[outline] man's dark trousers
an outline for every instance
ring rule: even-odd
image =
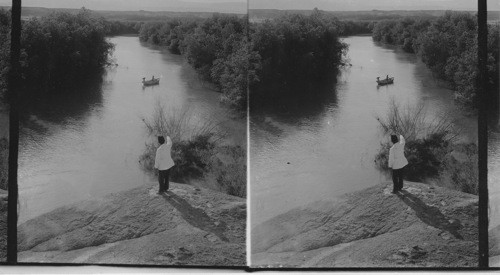
[[[159,170],[158,181],[159,179],[159,190],[160,194],[162,192],[168,191],[169,187],[169,173],[170,169],[166,169],[168,170]]]
[[[403,186],[404,168],[405,167],[398,169],[394,169],[392,170],[393,188],[393,192],[396,192],[402,190]]]

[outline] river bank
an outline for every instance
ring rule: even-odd
[[[477,247],[478,233],[477,206],[478,200],[477,196],[448,189],[419,183],[406,182],[403,191],[397,195],[391,194],[392,184],[387,182],[356,192],[347,194],[337,198],[315,202],[303,207],[297,208],[263,222],[252,229],[252,252],[251,263],[253,267],[476,267],[478,255]]]
[[[171,183],[171,191],[166,195],[157,195],[157,184],[138,187],[130,190],[62,207],[18,225],[19,262],[84,263],[130,264],[149,265],[193,265],[246,266],[245,245],[246,203],[244,199],[205,189],[183,184]]]

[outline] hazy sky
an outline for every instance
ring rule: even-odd
[[[139,10],[156,11],[190,11],[229,12],[246,13],[247,5],[246,0],[22,0],[22,6],[31,7],[62,8],[78,8],[85,7],[92,10],[100,10],[135,11]],[[0,0],[0,6],[11,6],[11,0]]]
[[[322,10],[342,11],[371,10],[375,9],[382,10],[477,10],[477,0],[311,0],[307,1],[297,0],[250,0],[249,5],[251,9],[311,9],[316,7]],[[488,10],[499,10],[500,5],[498,0],[487,0]]]
[[[32,6],[54,8],[80,8],[83,6],[90,9],[99,10],[138,10],[161,11],[213,11],[246,13],[247,0],[22,0],[23,6]],[[324,10],[370,10],[374,9],[385,10],[400,10],[431,9],[445,10],[449,9],[454,10],[477,10],[477,1],[473,0],[249,0],[249,5],[251,9],[311,9],[315,7]],[[500,10],[500,0],[487,0],[489,10]],[[11,6],[11,0],[0,0],[0,5],[5,6]]]

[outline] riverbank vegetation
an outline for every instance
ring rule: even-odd
[[[286,14],[274,19],[248,25],[246,17],[216,14],[207,19],[195,18],[173,19],[162,22],[148,22],[142,26],[139,36],[141,40],[167,47],[171,52],[184,55],[189,63],[196,69],[203,79],[215,84],[222,94],[221,99],[234,107],[244,110],[246,106],[248,87],[254,102],[287,95],[282,93],[287,87],[292,87],[299,83],[321,80],[331,76],[345,62],[344,58],[347,51],[347,45],[341,42],[339,36],[357,33],[369,33],[372,25],[368,22],[340,21],[332,15],[315,9],[310,15]]]
[[[448,11],[443,15],[437,18],[406,18],[381,21],[374,25],[372,36],[375,41],[401,46],[406,52],[418,54],[422,61],[431,69],[435,76],[448,82],[454,91],[457,101],[468,107],[477,107],[476,93],[477,89],[476,83],[477,73],[477,18],[472,14],[465,12],[456,12]],[[498,45],[500,29],[498,25],[489,25],[488,38],[488,75],[490,87],[492,94],[499,89],[499,50]]]
[[[344,58],[347,52],[348,45],[340,41],[339,37],[342,33],[343,23],[334,17],[316,9],[311,15],[289,14],[275,19],[253,24],[250,30],[251,47],[259,54],[259,69],[256,80],[250,83],[251,96],[252,102],[261,102],[274,97],[291,96],[286,88],[311,82],[324,80],[336,72],[340,66],[344,65]]]
[[[104,22],[106,35],[110,36],[138,34],[142,26],[143,22],[128,21],[110,20],[107,20],[105,21]]]
[[[49,93],[63,92],[68,93],[70,89],[64,89],[78,84],[93,75],[102,73],[104,67],[109,64],[109,57],[113,50],[113,45],[106,40],[106,31],[104,19],[94,15],[88,10],[82,8],[79,13],[75,15],[63,12],[55,13],[39,18],[32,18],[23,22],[21,38],[22,52],[22,77],[26,86],[24,97],[42,97]]]
[[[158,103],[152,116],[144,119],[147,132],[153,140],[146,144],[144,153],[140,156],[140,162],[143,170],[157,177],[157,172],[154,168],[154,160],[158,144],[156,140],[157,135],[170,136],[173,142],[172,151],[172,157],[176,165],[171,169],[170,178],[173,181],[198,184],[202,179],[202,186],[218,190],[231,195],[246,197],[246,148],[236,145],[225,145],[222,141],[225,135],[219,128],[217,122],[212,120],[196,120],[193,111],[189,109],[175,109],[167,110],[162,104]]]
[[[221,93],[221,100],[238,109],[246,109],[248,80],[253,78],[255,71],[254,61],[257,57],[256,53],[251,51],[247,46],[247,22],[246,17],[240,17],[233,15],[214,14],[211,18],[206,19],[194,18],[173,19],[163,22],[150,22],[143,25],[139,34],[140,40],[167,47],[172,53],[184,55],[187,60],[203,79],[214,84]]]
[[[424,182],[435,182],[439,185],[446,187],[473,194],[477,194],[478,181],[477,160],[477,145],[473,143],[464,143],[458,142],[459,130],[454,127],[454,123],[444,113],[435,119],[429,120],[426,114],[424,105],[412,106],[401,106],[393,100],[386,117],[377,117],[383,132],[386,136],[395,133],[403,135],[406,139],[405,154],[409,163],[405,169],[405,180]],[[392,144],[388,141],[381,144],[381,148],[375,158],[376,167],[385,172],[390,173],[388,166],[388,154]]]

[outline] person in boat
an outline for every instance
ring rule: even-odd
[[[386,77],[387,82],[389,79],[388,74]]]
[[[404,169],[408,162],[404,154],[405,138],[401,135],[399,135],[399,140],[397,135],[391,135],[391,141],[393,144],[389,151],[389,155],[388,166],[392,171],[393,189],[392,194],[402,190],[403,186]]]
[[[166,145],[165,142],[165,138],[162,136],[158,136],[158,141],[160,145],[156,151],[154,168],[158,169],[158,173],[159,189],[158,194],[160,194],[168,191],[169,187],[169,174],[170,170],[175,164],[171,157],[171,152],[172,142],[169,136],[166,136]]]
[[[154,74],[152,77],[152,81],[154,81]]]

